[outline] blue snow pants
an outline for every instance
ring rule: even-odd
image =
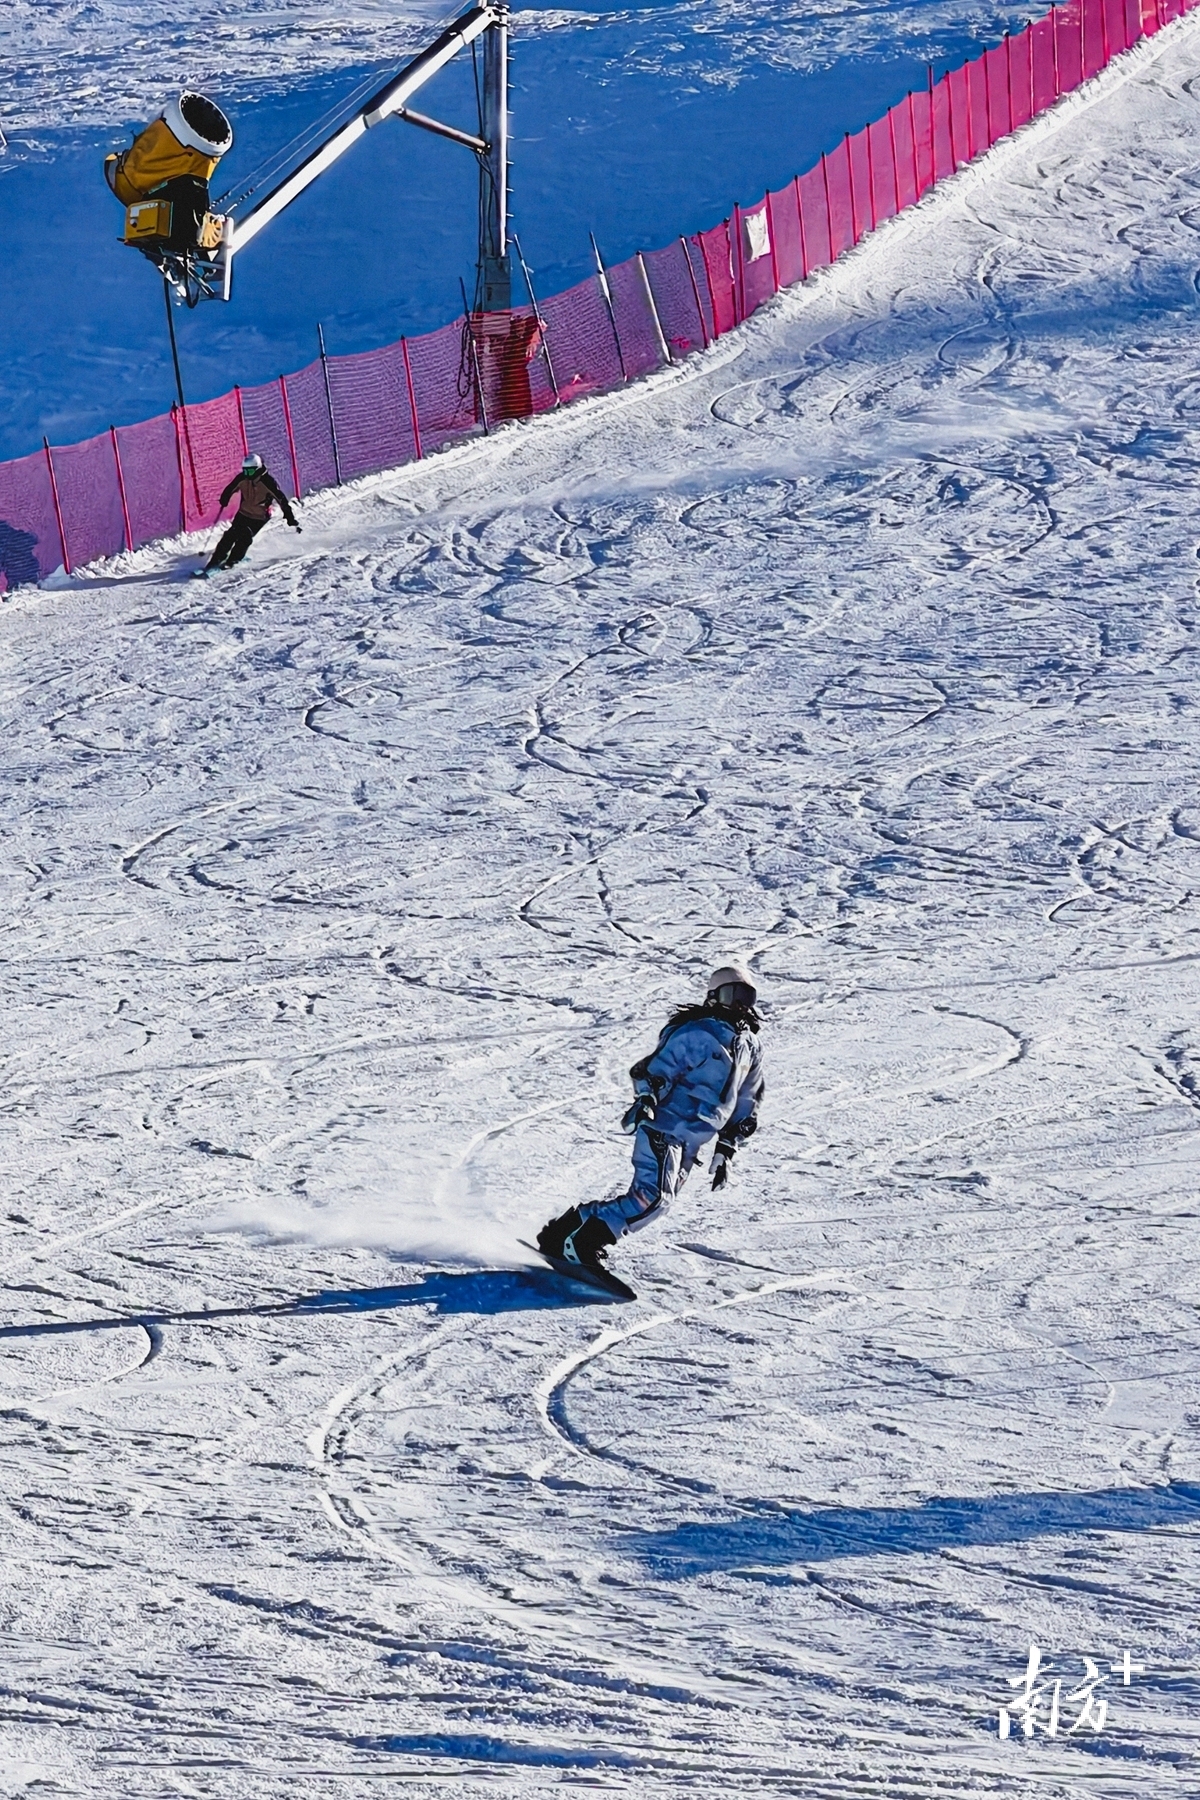
[[[609,1201],[586,1203],[578,1208],[583,1218],[599,1217],[618,1238],[625,1233],[640,1229],[652,1219],[662,1216],[690,1173],[706,1140],[688,1143],[671,1141],[653,1127],[642,1124],[637,1131],[632,1148],[633,1178],[630,1188],[624,1195]]]

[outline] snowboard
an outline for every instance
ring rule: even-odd
[[[626,1301],[637,1300],[636,1292],[614,1274],[601,1268],[589,1267],[550,1255],[524,1240],[518,1240],[524,1248],[531,1250],[545,1261],[556,1273],[610,1297]]]

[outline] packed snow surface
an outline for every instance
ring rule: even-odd
[[[631,1795],[1178,1796],[1196,1795],[1200,1489],[1196,1153],[1200,1126],[1197,529],[1200,26],[1183,23],[703,358],[650,384],[307,504],[302,539],[272,526],[237,575],[190,585],[198,545],[157,546],[50,591],[21,590],[3,608],[6,1182],[0,1431],[5,1506],[0,1791],[130,1799],[314,1796],[539,1794],[560,1786]],[[563,1285],[519,1246],[545,1216],[622,1182],[627,1068],[714,964],[742,952],[760,974],[769,1087],[762,1127],[719,1197],[698,1173],[668,1218],[615,1252],[640,1301],[612,1307]],[[1034,1642],[1064,1682],[1059,1735],[997,1736]],[[1075,1731],[1090,1657],[1109,1713]]]

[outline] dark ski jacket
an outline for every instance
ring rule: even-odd
[[[279,503],[287,523],[294,526],[296,521],[288,499],[269,472],[264,469],[256,474],[240,473],[232,480],[221,494],[220,503],[222,509],[229,504],[235,493],[239,495],[238,517],[261,522],[269,519],[274,501]]]

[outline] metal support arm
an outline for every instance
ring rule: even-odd
[[[488,154],[489,146],[484,139],[438,121],[408,108],[401,108],[397,116],[405,122],[468,147],[478,154],[484,155]]]
[[[460,51],[499,21],[502,11],[490,3],[471,7],[362,108],[355,117],[334,133],[293,172],[271,191],[243,220],[228,218],[219,255],[223,266],[225,299],[230,296],[233,257],[371,128],[395,113],[404,116],[406,102]],[[488,150],[485,142],[410,113],[409,121],[438,131],[476,149]]]

